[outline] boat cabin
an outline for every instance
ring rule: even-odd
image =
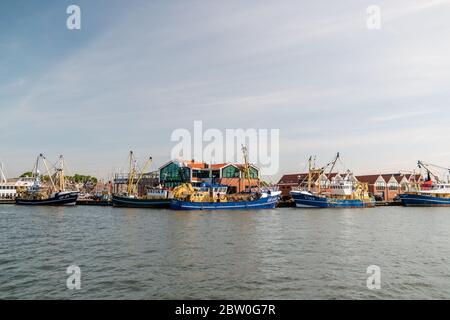
[[[168,198],[169,194],[168,190],[167,190],[160,188],[148,188],[147,191],[146,198],[149,199],[163,199]]]
[[[353,189],[353,182],[345,180],[336,180],[332,181],[330,186],[332,195],[352,195]]]

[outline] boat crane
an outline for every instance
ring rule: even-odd
[[[112,203],[114,207],[143,208],[168,208],[170,201],[168,191],[161,188],[158,189],[151,186],[145,185],[146,189],[145,194],[139,194],[138,188],[142,179],[146,173],[146,171],[152,162],[152,157],[150,156],[146,161],[143,167],[140,167],[138,162],[134,155],[134,151],[130,151],[127,160],[129,163],[129,172],[127,178],[127,189],[125,193],[118,190],[117,193],[112,194]]]
[[[128,177],[127,194],[130,195],[136,194],[138,190],[137,191],[138,185],[139,183],[145,173],[146,170],[151,163],[152,161],[152,157],[150,156],[147,160],[142,170],[139,170],[138,165],[137,159],[135,158],[134,153],[133,151],[130,151],[129,156],[129,172]],[[136,183],[135,181],[136,175],[137,176]]]
[[[40,153],[36,159],[35,165],[32,171],[32,178],[39,178],[40,173],[39,170],[39,163],[42,162],[44,166],[47,173],[48,178],[51,183],[51,185],[53,189],[51,190],[57,190],[54,179],[51,177],[53,176],[51,173],[50,168],[47,162],[47,160],[43,153]]]
[[[334,159],[325,165],[320,168],[315,169],[315,164],[313,167],[312,160],[313,162],[312,156],[309,157],[308,162],[309,166],[308,175],[308,191],[311,191],[312,187],[312,182],[316,180],[315,178],[317,174],[317,179],[319,179],[318,192],[320,193],[321,186],[320,183],[320,177],[325,171],[327,167],[331,166],[329,173],[330,175],[335,167],[338,160],[339,160],[340,154],[338,151]]]
[[[442,183],[445,181],[442,181],[438,174],[437,174],[430,169],[430,167],[437,169],[445,170],[446,171],[450,174],[450,169],[448,168],[423,162],[424,161],[419,160],[418,162],[418,166],[419,168],[423,168],[427,173],[428,177],[427,181],[431,180],[431,176],[432,177],[436,180],[437,183]]]

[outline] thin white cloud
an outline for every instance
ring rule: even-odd
[[[398,120],[424,116],[434,114],[437,112],[433,110],[421,110],[423,111],[406,112],[394,114],[391,113],[387,115],[383,116],[379,116],[368,119],[373,122],[386,122]]]

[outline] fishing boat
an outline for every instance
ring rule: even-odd
[[[146,208],[170,208],[170,192],[160,186],[148,188],[144,195],[138,195],[138,187],[139,183],[142,179],[144,173],[152,161],[152,157],[149,157],[142,170],[139,170],[138,164],[133,152],[134,151],[130,151],[129,156],[129,172],[127,178],[127,190],[122,193],[113,194],[112,199],[112,203],[114,207]]]
[[[75,205],[78,197],[79,192],[75,190],[66,190],[66,183],[64,173],[64,159],[62,155],[60,157],[57,165],[55,167],[55,172],[52,176],[50,169],[43,154],[40,154],[37,159],[35,166],[32,172],[33,184],[30,186],[18,190],[18,195],[15,200],[16,205],[49,205],[53,206],[70,205]],[[44,165],[48,175],[44,177],[40,174],[39,167],[39,163],[41,160]],[[43,182],[43,179],[48,180],[50,184]]]
[[[375,207],[375,199],[368,194],[368,185],[360,182],[355,178],[351,171],[348,170],[342,175],[338,173],[332,173],[340,156],[338,152],[335,159],[326,165],[320,168],[315,168],[312,164],[312,157],[308,159],[309,169],[307,176],[307,181],[300,181],[298,188],[291,191],[290,193],[297,207],[302,208],[354,208]],[[325,172],[328,167],[330,168],[328,175]]]
[[[113,206],[118,207],[146,208],[170,208],[170,202],[169,193],[167,190],[156,188],[149,189],[144,197],[139,197],[132,195],[113,195],[112,200]]]
[[[171,200],[170,205],[170,209],[181,210],[223,210],[270,209],[275,207],[280,197],[281,191],[268,189],[255,192],[243,192],[238,194],[228,195],[227,192],[227,186],[221,185],[204,184],[199,187],[190,189],[189,187],[184,190],[189,190],[186,196],[176,199]],[[174,191],[174,195],[182,190],[178,189]]]
[[[248,189],[243,192],[232,194],[227,194],[228,186],[219,184],[207,183],[203,183],[199,186],[193,187],[190,182],[185,182],[173,189],[173,198],[170,203],[170,208],[176,210],[245,210],[270,209],[275,207],[281,196],[281,192],[275,188],[264,187],[262,188],[259,187],[252,189],[250,185],[250,178],[247,148],[243,146],[244,158],[245,163],[242,169],[244,174],[244,178],[248,180]],[[179,163],[180,171],[180,176],[184,177],[183,163]]]
[[[414,181],[408,186],[409,190],[399,195],[400,200],[404,206],[412,206],[433,207],[437,206],[450,207],[450,181],[449,177],[450,173],[450,169],[426,163],[422,161],[418,161],[418,166],[426,171],[427,177],[425,181],[421,183]],[[441,169],[447,174],[447,178],[442,178],[436,171],[436,169]]]

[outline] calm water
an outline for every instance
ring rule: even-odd
[[[48,299],[59,298],[86,299],[305,299],[381,298],[385,299],[450,298],[450,208],[421,209],[394,207],[367,209],[310,210],[290,208],[253,212],[210,212],[200,213],[102,207],[35,208],[0,205],[0,298]],[[66,268],[73,263],[81,268],[81,290],[75,291],[66,289]],[[369,265],[378,265],[381,269],[382,288],[373,292],[366,287],[366,270]]]

